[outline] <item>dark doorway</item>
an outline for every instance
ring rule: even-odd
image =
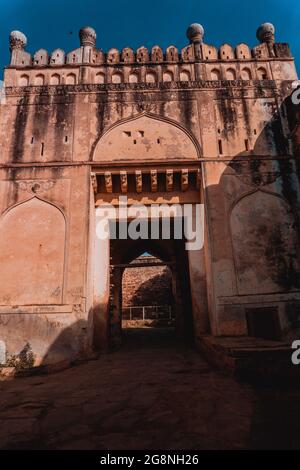
[[[120,346],[127,332],[134,329],[139,330],[145,335],[145,329],[160,330],[167,327],[177,340],[189,344],[193,344],[193,327],[190,286],[188,260],[184,240],[127,240],[111,240],[111,284],[110,307],[110,346],[115,347]],[[124,279],[126,284],[129,276],[133,285],[129,294],[128,286],[124,288]],[[138,270],[143,270],[143,279],[139,280]],[[147,337],[154,338],[155,332]],[[136,274],[128,274],[129,270],[134,273],[134,269]],[[160,332],[160,337],[165,336]]]
[[[128,267],[124,269],[122,280],[122,325],[123,329],[137,327],[175,327],[175,315],[173,291],[172,274],[171,268],[161,262],[162,261],[146,252],[143,255],[132,261]]]

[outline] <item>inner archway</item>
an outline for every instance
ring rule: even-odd
[[[122,280],[122,329],[150,327],[167,327],[171,328],[175,327],[175,315],[173,295],[173,277],[170,267],[161,263],[160,259],[148,253],[145,253],[133,261],[124,270]]]
[[[112,262],[111,271],[111,289],[110,298],[111,302],[110,321],[110,345],[119,346],[130,330],[155,329],[167,329],[174,339],[190,344],[193,342],[193,324],[188,259],[183,240],[145,240],[116,240],[111,242],[111,258]]]

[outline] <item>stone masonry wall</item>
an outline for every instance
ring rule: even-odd
[[[140,268],[132,268],[124,270],[123,279],[122,299],[123,299],[123,307],[136,306],[170,305],[171,301],[171,284],[172,280],[171,275],[171,271],[166,267],[144,267]]]

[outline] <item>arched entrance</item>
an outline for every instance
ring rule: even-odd
[[[123,289],[124,271],[130,269],[139,269],[152,266],[168,268],[166,269],[170,270],[171,288],[169,303],[164,305],[158,304],[158,309],[155,308],[156,303],[153,299],[150,305],[143,305],[142,314],[142,319],[146,320],[145,315],[148,312],[158,319],[160,314],[164,319],[169,314],[174,331],[178,339],[190,344],[193,343],[194,336],[193,331],[193,316],[191,298],[191,290],[188,265],[188,259],[183,240],[162,240],[154,242],[150,241],[139,243],[138,241],[124,240],[119,240],[111,244],[111,262],[110,309],[110,324],[109,333],[111,346],[119,346],[122,341],[122,324],[124,309],[124,304],[122,296]],[[140,255],[146,252],[155,256],[155,261],[151,262],[147,261],[143,263],[136,261],[141,259]],[[169,313],[165,310],[170,307]],[[146,298],[149,298],[149,292]],[[148,310],[144,308],[148,306]],[[138,279],[136,283],[138,286]]]
[[[175,308],[172,272],[169,266],[164,264],[160,259],[148,253],[145,253],[134,260],[124,269],[122,279],[122,330],[130,329],[136,327],[166,327],[173,328],[175,325],[174,306]]]
[[[92,179],[95,196],[96,212],[107,208],[109,221],[114,220],[118,227],[131,223],[135,216],[127,215],[124,223],[124,204],[129,214],[131,206],[143,205],[143,219],[148,221],[156,219],[162,226],[168,219],[172,227],[168,236],[164,233],[133,238],[120,235],[112,236],[106,241],[96,242],[94,273],[94,326],[99,343],[107,341],[109,346],[116,347],[122,343],[122,279],[125,269],[130,269],[129,265],[144,253],[149,253],[168,266],[172,274],[173,313],[176,320],[176,332],[179,337],[190,343],[209,331],[206,267],[207,260],[204,243],[200,244],[197,248],[188,249],[184,224],[188,218],[184,210],[189,206],[192,224],[199,219],[204,226],[204,214],[202,200],[201,169],[199,160],[200,152],[196,139],[179,125],[171,121],[145,114],[125,120],[109,128],[96,143],[93,153],[94,165]],[[158,215],[153,217],[153,206],[164,207]],[[183,228],[180,237],[174,227],[179,223]]]

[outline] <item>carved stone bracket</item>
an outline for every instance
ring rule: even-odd
[[[105,177],[105,182],[106,192],[108,193],[112,193],[113,191],[113,189],[112,176],[110,172],[105,172],[104,179]]]
[[[173,174],[173,169],[172,171],[171,169],[166,171],[166,190],[169,192],[173,191],[173,183],[174,179]]]
[[[141,193],[143,189],[142,174],[143,173],[139,170],[138,169],[135,173],[136,189],[136,191],[137,193]]]
[[[128,183],[127,172],[125,171],[120,171],[120,175],[121,191],[123,193],[127,193],[128,191]]]
[[[151,190],[152,192],[156,192],[158,188],[157,174],[157,170],[151,170]]]
[[[97,194],[98,192],[98,186],[97,175],[95,173],[91,173],[91,181],[94,193]]]
[[[189,184],[189,170],[187,169],[183,169],[181,172],[181,190],[184,191],[188,190]]]

